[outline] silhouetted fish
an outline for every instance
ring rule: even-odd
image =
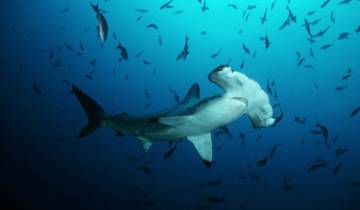
[[[245,53],[249,55],[251,54],[249,49],[243,42],[242,46]]]
[[[339,164],[333,169],[332,174],[334,176],[339,172],[342,167],[343,164],[341,163]]]
[[[122,62],[120,61],[124,61],[128,60],[128,54],[126,49],[119,41],[118,47],[117,45],[117,49],[121,50],[120,51],[120,56],[119,61]]]
[[[284,191],[288,192],[289,191],[293,189],[295,185],[289,185],[288,183],[288,179],[285,175],[283,178],[283,187]]]
[[[175,146],[167,151],[164,156],[163,159],[166,160],[172,157],[173,154],[177,147],[176,144]]]
[[[337,148],[335,152],[335,154],[337,157],[341,156],[347,152],[348,150],[348,148],[346,147],[342,148]]]
[[[155,24],[153,23],[146,26],[149,30],[149,28],[154,28],[152,29],[158,30],[158,26]]]
[[[266,165],[268,161],[268,157],[264,157],[266,158],[257,161],[256,164],[257,167],[262,167],[266,166]]]
[[[185,43],[183,49],[179,55],[178,55],[176,59],[177,61],[183,59],[181,60],[185,61],[189,53],[189,39],[187,35],[185,38]]]
[[[330,1],[331,0],[326,0],[322,3],[321,8],[325,8],[323,7],[327,6]]]
[[[32,88],[35,93],[40,95],[41,93],[42,95],[42,92],[38,85],[35,83],[33,83],[32,86]]]
[[[313,164],[308,168],[308,171],[311,172],[318,170],[318,169],[327,167],[328,165],[325,160],[321,159],[316,159],[318,160],[315,160]]]
[[[360,106],[357,107],[351,112],[349,116],[351,117],[355,117],[359,112],[360,110]]]
[[[169,9],[174,7],[170,4],[174,1],[172,0],[169,1],[160,6],[160,10],[165,9]]]

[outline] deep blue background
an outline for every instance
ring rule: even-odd
[[[360,155],[359,130],[360,116],[349,118],[350,112],[360,104],[360,61],[360,35],[354,32],[360,23],[360,2],[354,0],[347,5],[338,5],[339,1],[331,0],[327,7],[320,9],[321,1],[291,1],[290,6],[299,21],[280,32],[279,27],[287,17],[286,0],[278,0],[273,11],[268,8],[268,22],[261,26],[260,18],[273,1],[225,1],[207,0],[209,10],[202,14],[201,4],[194,0],[176,0],[171,4],[176,8],[159,10],[164,1],[135,0],[99,2],[110,27],[109,38],[102,48],[96,33],[96,17],[88,1],[47,1],[43,0],[23,1],[0,2],[0,56],[1,130],[0,153],[1,161],[0,184],[3,200],[0,205],[10,205],[14,208],[41,209],[192,209],[203,202],[207,196],[225,196],[227,205],[217,204],[213,209],[240,209],[241,205],[248,209],[359,209],[360,189],[349,184],[360,179]],[[229,140],[224,136],[216,139],[213,135],[214,149],[222,144],[222,149],[214,154],[214,166],[209,169],[204,167],[192,145],[184,140],[178,147],[171,159],[164,161],[163,156],[168,149],[168,143],[155,144],[139,161],[133,161],[128,158],[144,154],[142,148],[135,137],[118,138],[107,128],[101,129],[82,141],[75,137],[86,122],[86,116],[73,95],[69,94],[69,87],[60,81],[65,79],[78,86],[96,99],[110,113],[144,114],[175,104],[172,94],[168,90],[169,84],[182,98],[193,81],[200,84],[202,98],[222,91],[207,80],[207,74],[216,67],[227,62],[230,56],[232,68],[239,70],[241,62],[245,61],[244,73],[256,80],[265,88],[267,79],[275,80],[279,98],[271,100],[273,104],[280,103],[286,117],[275,127],[258,130],[252,128],[248,119],[244,117],[228,125],[234,138]],[[321,22],[311,28],[316,32],[330,25],[328,33],[311,45],[307,40],[305,28],[301,26],[305,17],[311,20],[322,18]],[[326,148],[321,137],[312,135],[309,131],[317,121],[328,126],[330,133],[331,149]],[[271,148],[281,143],[277,155],[263,168],[255,167],[256,162],[266,156]],[[190,54],[187,60],[178,62],[174,59],[183,48],[185,35],[189,36]],[[54,55],[64,64],[61,68],[53,67],[45,50],[56,50],[56,46],[62,46],[62,50]],[[317,157],[327,160],[328,167],[315,172],[307,172],[308,168]],[[291,183],[296,187],[288,193],[284,191],[282,185],[283,176],[288,176],[296,172],[300,173]],[[119,52],[116,48],[119,40],[128,50],[130,59],[126,62],[118,63]],[[77,56],[65,49],[63,43],[68,43],[78,51],[81,40],[85,48],[85,55]],[[296,51],[301,52],[306,64],[315,65],[314,70],[296,66]],[[222,179],[222,185],[204,190],[198,185],[214,179]],[[96,57],[96,71],[92,82],[83,76],[93,69],[89,63]],[[255,59],[243,53],[242,43],[258,53]],[[149,176],[137,168],[149,160],[152,172]],[[241,14],[253,3],[258,7],[251,11],[247,23]],[[259,40],[267,32],[271,42],[270,49],[265,50],[264,43]],[[149,102],[144,95],[145,87],[150,90],[152,103],[149,110],[143,108]],[[140,14],[134,8],[143,8],[149,10],[139,22],[135,20]],[[307,118],[306,125],[296,124],[293,119],[295,115]],[[349,147],[349,151],[340,157],[335,157],[335,149]],[[349,67],[355,72],[348,81],[341,80]],[[340,173],[335,176],[331,175],[333,168],[340,163],[344,163]],[[249,174],[257,174],[261,179],[261,183],[250,182]],[[350,32],[349,40],[338,40],[338,35],[343,32]],[[240,131],[246,134],[246,142],[243,148],[238,137]],[[43,94],[33,93],[32,86],[36,82]],[[320,50],[321,45],[330,43],[334,46],[326,51]],[[160,30],[147,29],[146,25],[156,23]],[[334,91],[339,84],[348,86],[344,91]],[[329,16],[333,10],[337,23],[331,23]],[[149,200],[157,203],[147,208],[142,205]],[[221,53],[215,60],[209,57],[220,49]],[[238,10],[228,7],[228,2],[238,5]],[[335,144],[331,139],[337,134],[342,134]],[[71,8],[67,14],[57,12],[65,8]],[[158,35],[162,35],[163,45],[158,45]],[[246,175],[246,180],[239,180],[238,173]],[[139,51],[145,52],[139,59],[134,57]],[[315,59],[309,56],[310,47],[315,53]],[[152,62],[148,67],[142,63],[143,59]],[[180,15],[172,15],[176,10],[184,10]],[[314,10],[315,14],[309,17],[306,13]],[[314,81],[319,85],[319,91],[314,88]],[[150,197],[144,198],[145,192],[151,192]],[[114,40],[113,33],[117,35],[118,41]],[[201,31],[207,31],[207,35],[201,35]],[[129,80],[123,80],[127,72]],[[156,75],[151,74],[156,67]],[[63,141],[55,141],[63,136]],[[262,135],[261,141],[255,140]],[[302,138],[307,143],[301,144]]]

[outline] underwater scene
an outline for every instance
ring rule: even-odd
[[[77,210],[100,209],[114,210],[169,209],[189,210],[212,209],[266,210],[271,209],[300,210],[360,210],[360,0],[95,0],[87,1],[53,0],[14,0],[0,2],[0,94],[1,129],[0,152],[1,161],[0,182],[0,209],[72,209]]]

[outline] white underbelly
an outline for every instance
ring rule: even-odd
[[[193,115],[189,116],[184,122],[177,126],[173,128],[168,129],[163,135],[183,138],[189,136],[201,134],[208,133],[215,129],[225,125],[235,120],[240,117],[244,113],[246,108],[246,104],[242,101],[230,98],[223,97],[204,107],[198,112]]]

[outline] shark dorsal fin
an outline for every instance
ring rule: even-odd
[[[200,88],[198,83],[194,83],[189,89],[183,101],[181,102],[187,104],[188,103],[193,99],[199,99],[200,97]]]
[[[206,167],[210,167],[211,166],[212,158],[212,146],[211,133],[205,133],[207,134],[203,134],[195,136],[191,136],[187,137],[190,142],[194,145],[197,151],[204,163]]]

